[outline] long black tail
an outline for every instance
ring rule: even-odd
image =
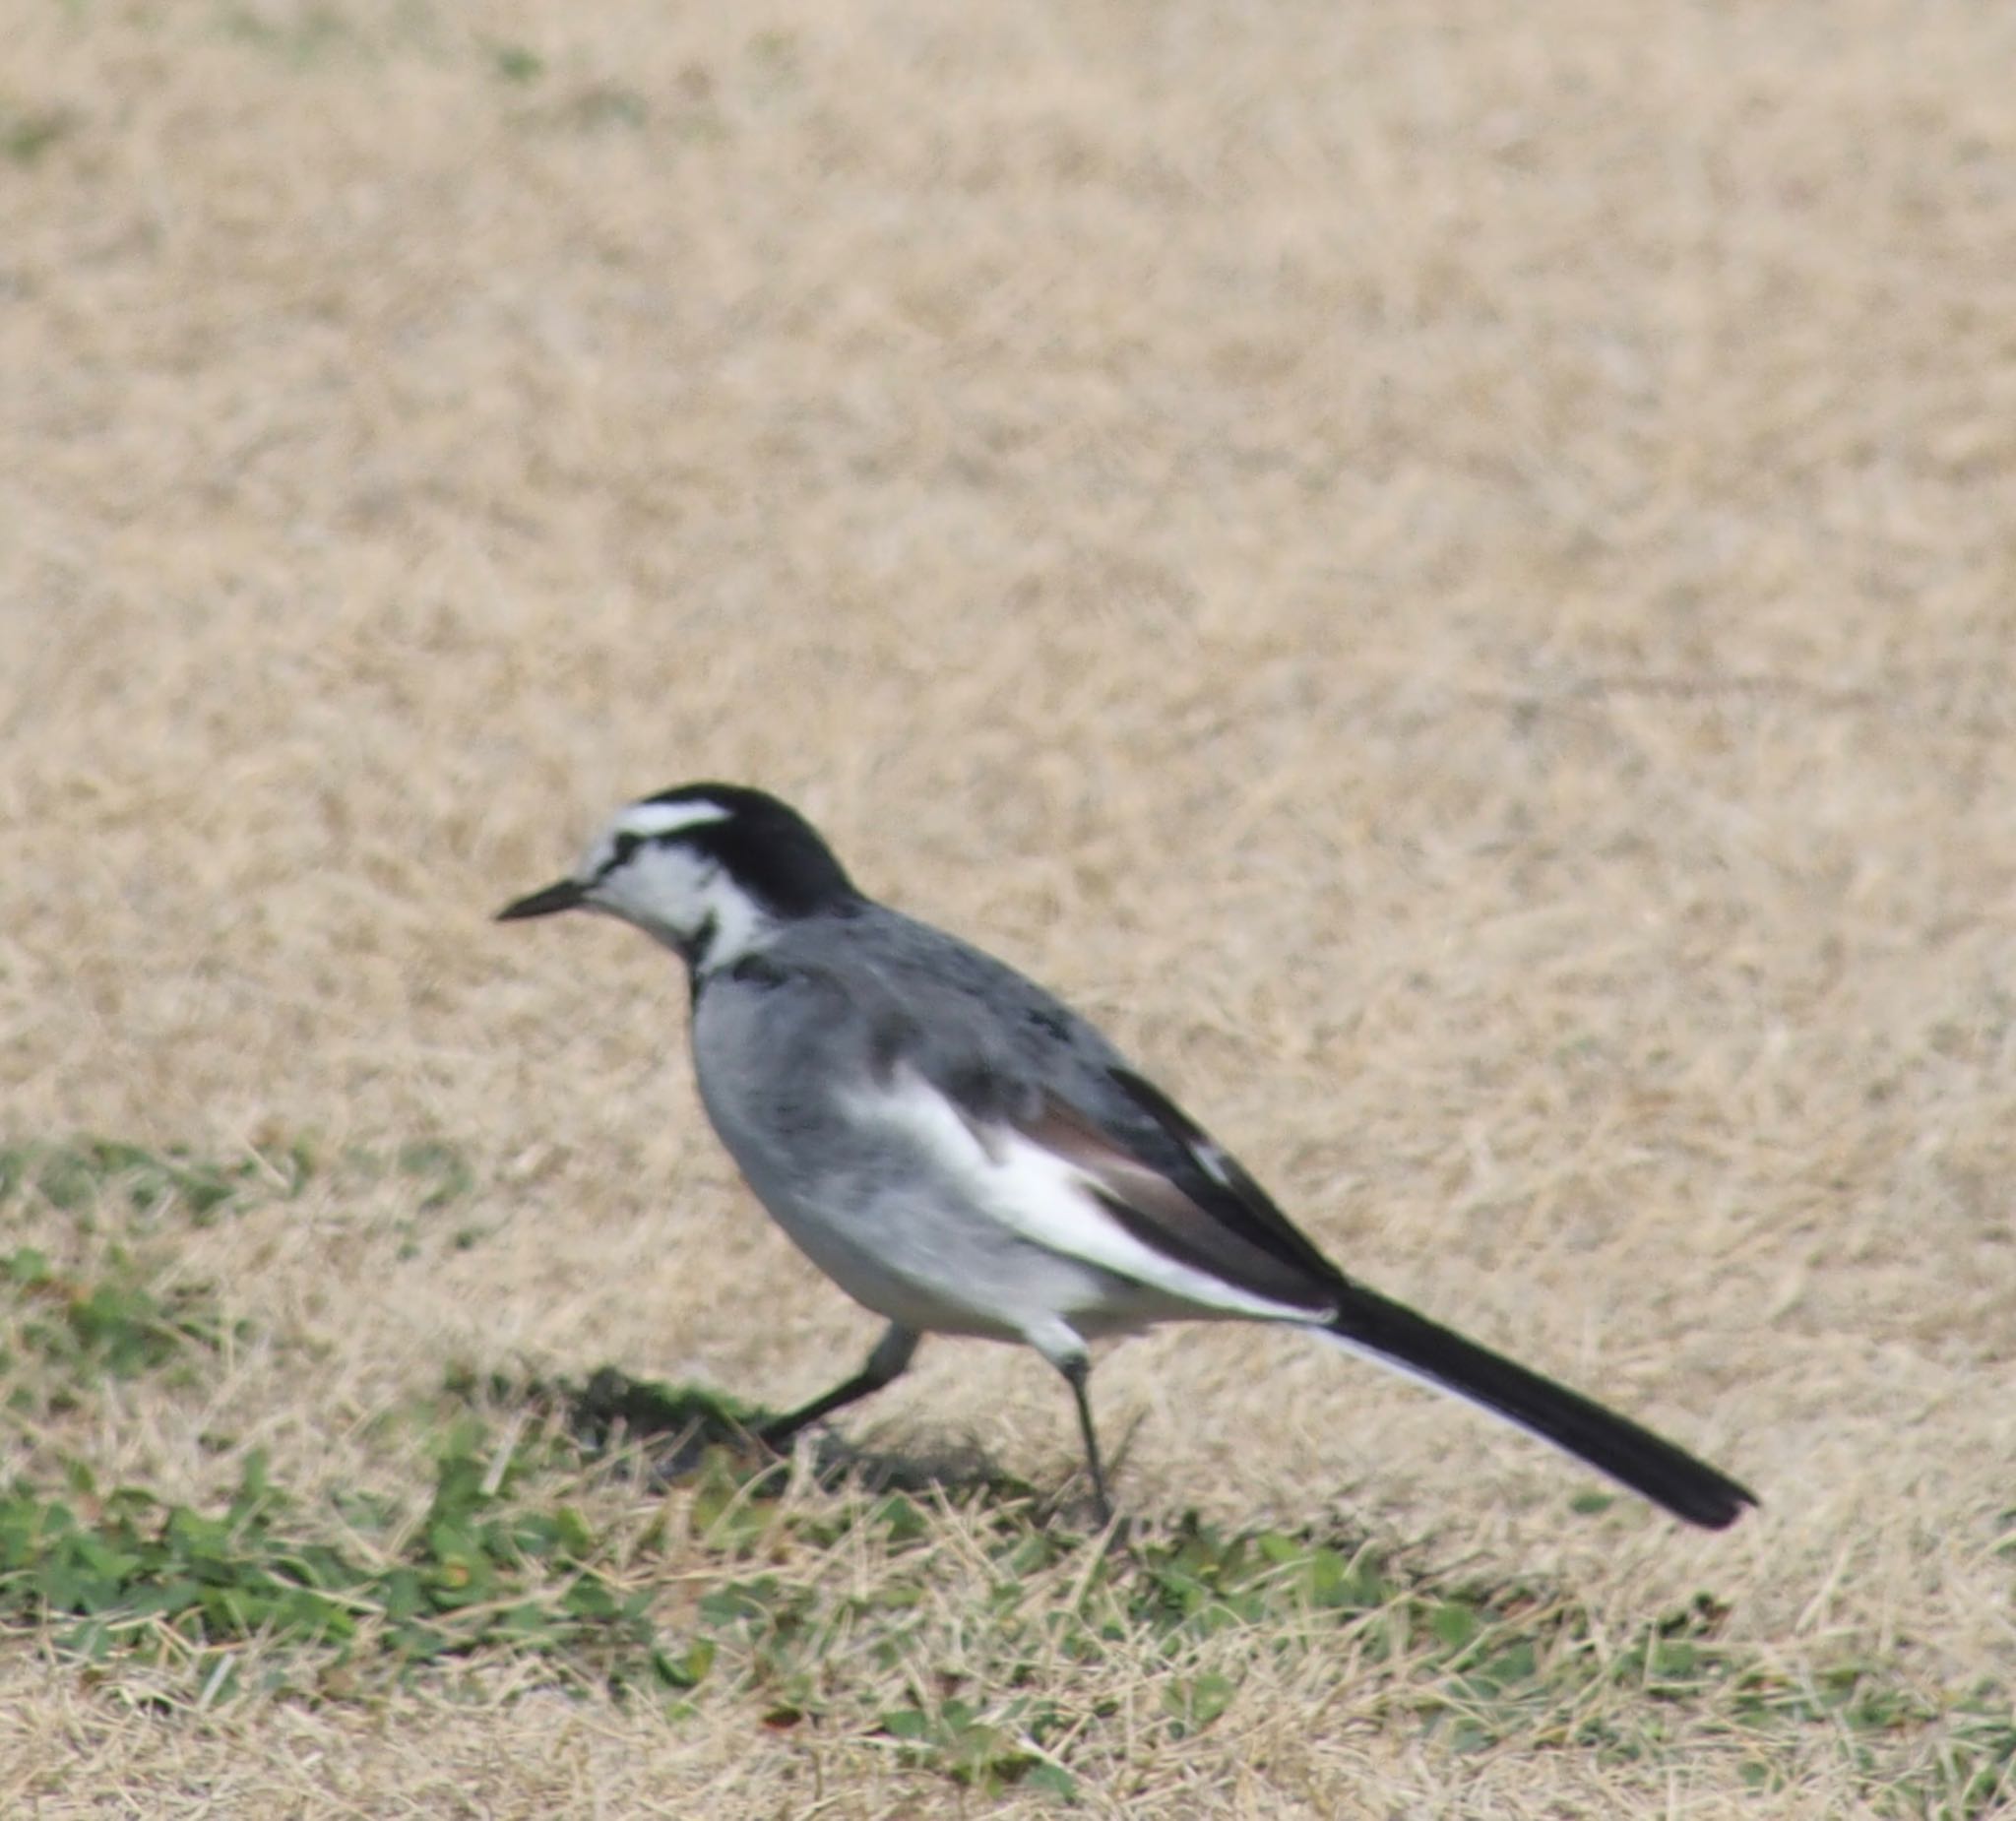
[[[1481,1405],[1613,1477],[1686,1521],[1712,1529],[1724,1529],[1758,1499],[1742,1485],[1640,1425],[1372,1291],[1347,1284],[1339,1315],[1316,1331],[1350,1350],[1359,1351]]]

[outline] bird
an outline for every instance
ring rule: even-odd
[[[499,922],[584,910],[621,919],[674,952],[687,969],[695,1082],[712,1125],[758,1200],[808,1259],[886,1326],[858,1372],[757,1431],[772,1449],[898,1379],[927,1334],[1027,1344],[1060,1373],[1072,1392],[1097,1522],[1110,1525],[1113,1512],[1090,1399],[1091,1344],[1178,1319],[1284,1324],[1493,1412],[1693,1525],[1723,1530],[1758,1499],[1740,1483],[1653,1431],[1347,1277],[1289,1220],[1249,1171],[1080,1013],[997,957],[864,895],[817,830],[788,802],[753,786],[699,781],[627,803],[608,820],[568,875],[502,908]]]

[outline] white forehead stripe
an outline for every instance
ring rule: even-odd
[[[710,799],[687,799],[674,802],[644,801],[630,805],[616,819],[613,832],[634,834],[644,838],[660,837],[685,829],[728,820],[733,812]]]

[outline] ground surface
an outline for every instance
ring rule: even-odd
[[[1957,4],[1232,6],[76,4],[9,9],[0,106],[0,1238],[9,1391],[0,1804],[9,1814],[938,1814],[1427,1815],[1987,1813],[2012,1778],[2016,1272],[2016,12]],[[1102,1016],[1352,1271],[1654,1420],[1757,1485],[1766,1507],[1726,1537],[1686,1534],[1512,1433],[1291,1339],[1192,1329],[1119,1349],[1094,1381],[1149,1556],[1107,1565],[995,1480],[881,1498],[798,1477],[780,1506],[750,1504],[727,1456],[662,1495],[578,1451],[524,1381],[620,1369],[782,1406],[850,1368],[874,1332],[760,1218],[714,1148],[690,1092],[676,970],[611,925],[491,926],[623,796],[713,774],[800,799],[874,891],[983,937]],[[967,1440],[1047,1499],[1075,1460],[1068,1399],[1034,1357],[944,1344],[848,1431],[913,1458]],[[355,1635],[226,1599],[334,1538]],[[605,1594],[659,1642],[613,1672]],[[1163,1596],[1188,1510],[1204,1524],[1190,1596]]]

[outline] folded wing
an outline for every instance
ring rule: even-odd
[[[1258,1298],[1318,1321],[1334,1312],[1342,1284],[1337,1272],[1267,1197],[1245,1170],[1153,1086],[1126,1069],[1107,1070],[1116,1090],[1166,1143],[1151,1147],[1138,1143],[1140,1131],[1100,1119],[1051,1093],[1016,1127],[1027,1139],[1069,1163],[1102,1205],[1129,1235],[1151,1250]]]

